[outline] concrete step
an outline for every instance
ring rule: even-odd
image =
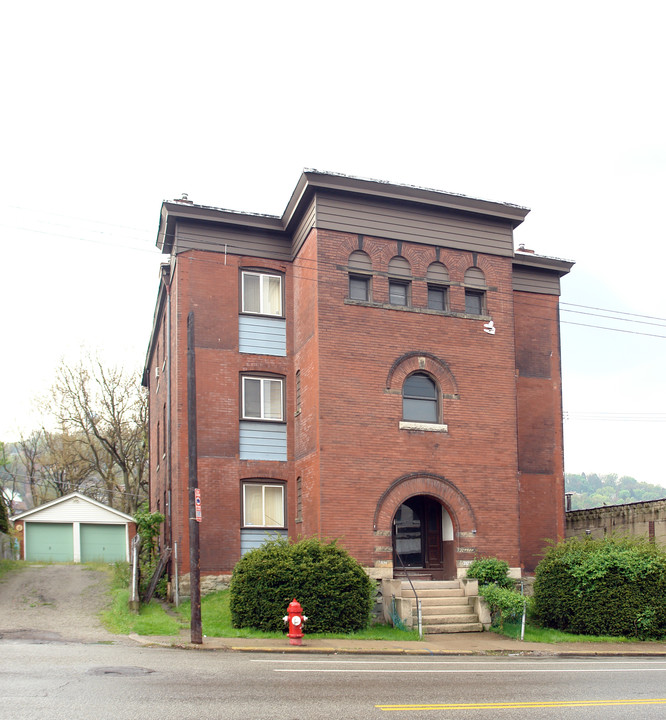
[[[457,606],[457,607],[470,605],[470,599],[464,596],[442,597],[431,596],[425,597],[419,597],[421,602],[422,608],[437,606]]]
[[[422,622],[423,626],[473,623],[478,622],[478,617],[475,613],[467,614],[446,614],[426,616],[422,616]]]
[[[422,589],[416,588],[416,593],[420,599],[430,598],[451,597],[451,598],[466,597],[463,589],[448,589],[426,588]],[[402,597],[414,598],[414,591],[408,587],[406,588],[402,587]]]
[[[413,580],[411,583],[417,591],[428,589],[459,589],[461,588],[459,580],[445,581],[429,581]],[[402,585],[403,589],[411,589],[410,582],[403,580]]]
[[[471,622],[469,623],[452,624],[432,625],[423,626],[423,630],[424,634],[460,633],[461,632],[483,632],[483,625],[479,622]]]
[[[470,615],[474,614],[474,609],[471,605],[461,606],[454,606],[438,605],[436,606],[422,607],[421,612],[423,618],[432,616],[445,615]],[[416,616],[416,611],[413,611],[413,616]]]

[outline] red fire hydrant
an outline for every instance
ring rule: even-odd
[[[301,645],[303,636],[303,624],[307,621],[307,617],[303,613],[300,603],[294,598],[288,607],[288,615],[283,618],[284,622],[289,622],[289,628],[288,637],[291,645]]]

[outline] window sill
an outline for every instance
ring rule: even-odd
[[[239,422],[244,422],[261,423],[277,425],[286,425],[287,421],[283,419],[253,418],[255,417],[241,417]]]
[[[400,421],[399,425],[399,429],[403,430],[448,433],[448,428],[447,424],[426,423],[407,421]]]
[[[359,306],[408,312],[446,317],[480,320],[478,319],[490,320],[491,316],[487,314],[477,315],[446,310],[442,311],[424,307],[394,305],[389,303],[382,303],[371,301],[356,300],[349,298],[345,298],[343,302],[347,305]]]
[[[287,526],[278,526],[256,525],[249,525],[242,525],[240,530],[249,530],[272,531],[287,531]]]
[[[257,312],[245,311],[239,311],[239,315],[241,316],[258,317],[275,319],[280,320],[284,320],[287,316],[284,314],[274,314]]]

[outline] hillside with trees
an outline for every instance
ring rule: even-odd
[[[595,473],[589,474],[584,473],[580,474],[566,473],[565,478],[565,492],[573,492],[571,510],[585,509],[610,505],[616,505],[648,501],[666,498],[666,488],[661,486],[639,481],[629,476],[620,477],[616,474],[599,475]]]

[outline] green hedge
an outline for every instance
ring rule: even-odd
[[[299,600],[308,619],[304,632],[353,632],[367,627],[374,598],[375,585],[356,560],[334,542],[326,543],[316,539],[308,539],[294,543],[280,537],[267,542],[261,547],[246,553],[234,569],[230,587],[230,606],[233,626],[238,627],[252,627],[267,631],[277,631],[285,629],[283,618],[292,599]]]
[[[474,559],[467,570],[466,576],[469,578],[477,579],[480,587],[486,585],[493,583],[501,588],[514,589],[516,584],[512,579],[508,577],[509,566],[507,562],[494,557],[483,557]]]
[[[502,629],[505,622],[511,622],[521,620],[524,609],[528,609],[532,599],[524,596],[520,593],[514,590],[500,587],[494,583],[480,586],[479,593],[484,599],[488,605],[491,615],[492,621],[494,626],[498,626]]]
[[[578,634],[621,636],[637,637],[643,639],[663,637],[666,633],[666,551],[643,539],[624,537],[612,537],[604,540],[573,538],[550,547],[536,570],[534,589],[535,610],[541,622],[546,626]]]

